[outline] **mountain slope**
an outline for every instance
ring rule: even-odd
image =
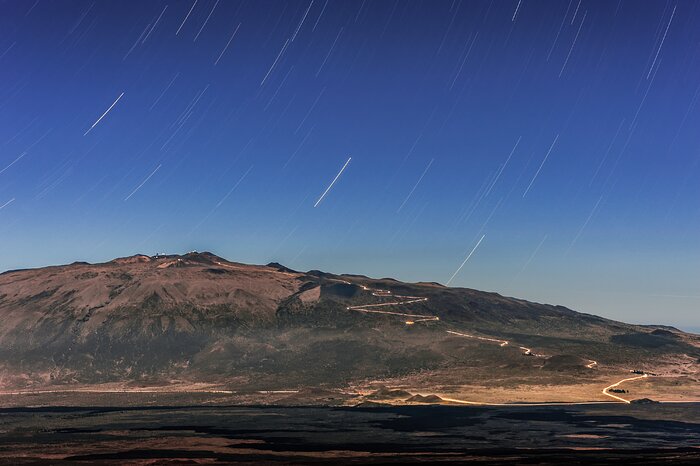
[[[539,399],[570,399],[543,387],[585,385],[580,397],[598,396],[609,378],[636,368],[675,377],[674,382],[697,383],[699,337],[668,328],[630,325],[550,305],[538,304],[495,294],[428,283],[407,284],[390,279],[377,280],[355,275],[334,275],[316,271],[300,273],[276,264],[257,266],[229,262],[208,252],[154,257],[139,255],[99,264],[79,264],[0,273],[0,387],[2,391],[111,385],[122,387],[189,387],[206,385],[240,393],[330,390],[343,395],[369,393],[385,384],[415,392],[450,394],[481,393],[480,399],[520,400],[528,390],[538,392]]]

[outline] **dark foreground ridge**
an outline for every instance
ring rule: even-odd
[[[50,459],[51,464],[123,464],[129,460],[141,465],[151,461],[185,464],[193,460],[222,463],[268,464],[385,464],[450,463],[472,461],[489,464],[696,464],[700,459],[700,409],[695,405],[659,406],[649,409],[607,404],[575,407],[517,407],[501,408],[429,406],[361,408],[279,407],[149,407],[124,410],[73,408],[41,410],[0,410],[3,421],[3,446],[0,450],[0,464],[37,464]]]

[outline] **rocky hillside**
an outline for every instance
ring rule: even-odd
[[[545,305],[468,289],[448,288],[436,283],[409,283],[351,275],[338,276],[317,271],[300,273],[276,264],[257,266],[230,262],[207,252],[153,257],[137,255],[99,264],[75,263],[68,265],[0,273],[0,386],[3,390],[118,382],[132,386],[207,383],[228,387],[271,390],[293,387],[343,387],[375,379],[394,379],[429,373],[441,374],[491,364],[497,373],[562,372],[577,374],[591,370],[593,362],[610,367],[640,367],[678,355],[699,359],[698,337],[671,328],[635,326],[576,312],[560,306]]]

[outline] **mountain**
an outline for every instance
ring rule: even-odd
[[[209,252],[180,255],[132,256],[97,264],[78,262],[68,265],[0,273],[0,394],[61,391],[112,392],[226,393],[243,402],[305,403],[408,402],[490,402],[611,400],[628,392],[602,392],[603,388],[637,370],[637,375],[654,374],[653,380],[639,380],[633,398],[665,399],[699,397],[700,337],[668,327],[632,325],[574,311],[561,306],[541,304],[470,289],[445,287],[437,283],[404,283],[389,278],[374,279],[358,275],[336,275],[318,271],[298,272],[276,263],[260,266],[230,262]]]

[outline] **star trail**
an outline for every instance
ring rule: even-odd
[[[113,0],[56,2],[3,1],[0,14],[0,271],[80,260],[101,261],[128,254],[209,250],[232,260],[255,263],[275,261],[295,268],[447,283],[545,302],[633,322],[660,322],[698,329],[700,238],[700,3],[689,1],[465,1],[343,1],[325,0],[269,1],[199,0],[134,2]]]

